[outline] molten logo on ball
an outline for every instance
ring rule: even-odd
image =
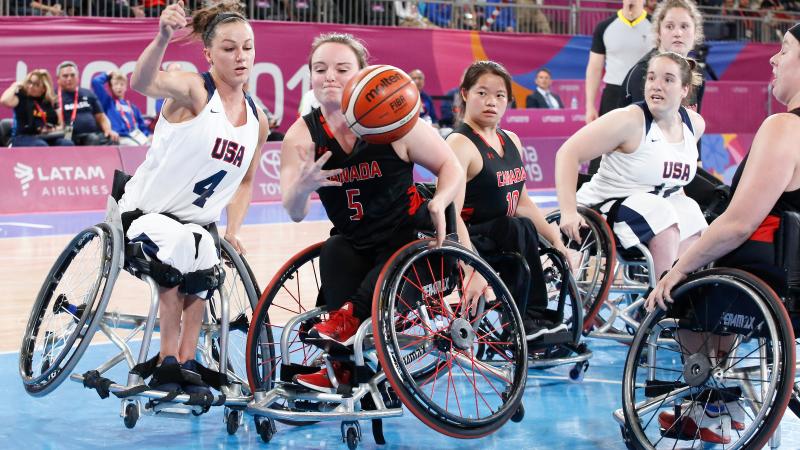
[[[348,125],[353,132],[367,142],[375,144],[387,144],[402,138],[417,124],[421,103],[419,93],[415,85],[408,75],[398,68],[386,65],[365,67],[348,82],[343,93],[341,107]]]
[[[400,76],[396,74],[391,74],[387,76],[380,79],[378,85],[373,88],[366,94],[366,98],[367,102],[372,102],[382,94],[390,85],[395,83],[401,80]]]

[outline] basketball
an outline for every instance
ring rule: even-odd
[[[411,130],[419,117],[420,97],[415,84],[405,72],[395,67],[387,65],[373,65],[363,69],[349,81],[345,88],[342,100],[342,109],[349,127],[358,136],[369,143],[380,144],[388,144],[401,138]]]

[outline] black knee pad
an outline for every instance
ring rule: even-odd
[[[180,285],[179,289],[181,293],[192,295],[205,291],[211,291],[217,288],[223,284],[226,273],[217,266],[210,267],[212,268],[191,272],[183,275],[183,281]]]

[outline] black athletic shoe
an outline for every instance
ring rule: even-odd
[[[149,384],[152,389],[166,392],[181,391],[181,384],[177,382],[180,378],[180,366],[177,360],[174,356],[166,356],[160,365],[155,368],[152,379]]]
[[[184,383],[182,383],[182,387],[183,391],[189,394],[211,394],[210,388],[206,383],[202,381],[202,378],[197,369],[198,364],[195,359],[184,362],[181,366],[181,371],[184,378]]]

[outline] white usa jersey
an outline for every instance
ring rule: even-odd
[[[599,169],[589,182],[585,183],[577,193],[577,202],[586,205],[595,205],[613,198],[624,198],[637,193],[650,193],[665,197],[679,191],[694,178],[697,168],[698,151],[692,125],[687,111],[681,106],[680,113],[683,124],[683,141],[678,143],[669,143],[656,123],[644,102],[636,103],[643,110],[645,117],[643,137],[638,148],[632,153],[613,152],[603,155]]]
[[[204,72],[203,76],[209,96],[208,102],[197,116],[185,122],[171,124],[162,116],[155,127],[152,144],[144,161],[127,184],[119,205],[123,212],[139,209],[145,213],[170,213],[182,221],[204,225],[218,221],[222,211],[231,200],[248,169],[258,144],[259,132],[259,122],[254,103],[250,97],[246,96],[247,123],[235,128],[227,119],[220,96],[216,90],[210,74]]]

